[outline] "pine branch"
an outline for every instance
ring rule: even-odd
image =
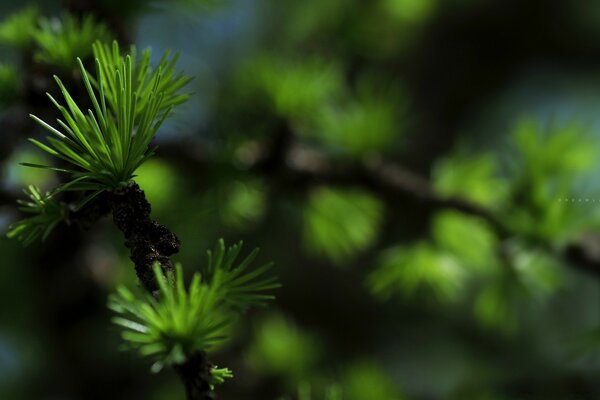
[[[152,268],[154,263],[158,262],[165,273],[174,269],[169,257],[179,251],[180,242],[178,238],[164,226],[158,223],[150,218],[151,208],[150,204],[146,199],[144,193],[135,182],[130,182],[127,187],[111,193],[110,201],[113,218],[115,224],[123,234],[125,239],[125,245],[130,249],[131,259],[135,266],[136,273],[144,288],[153,293],[158,289]]]
[[[9,237],[17,237],[27,243],[39,238],[45,238],[59,222],[90,228],[102,216],[112,213],[114,223],[122,231],[139,279],[143,287],[154,296],[158,295],[159,287],[153,267],[157,263],[165,276],[174,270],[169,257],[179,251],[179,239],[165,227],[150,218],[151,207],[143,192],[132,179],[137,168],[154,153],[150,144],[156,132],[173,107],[185,101],[188,96],[177,92],[190,81],[188,77],[174,70],[178,58],[165,54],[155,69],[150,66],[150,51],[144,51],[137,60],[134,48],[131,55],[121,56],[119,46],[115,41],[112,47],[96,44],[94,50],[97,68],[96,76],[89,75],[82,62],[78,60],[85,87],[94,109],[85,114],[78,105],[79,95],[72,96],[62,82],[55,78],[64,98],[64,106],[49,95],[50,99],[63,115],[64,121],[58,120],[59,130],[37,117],[31,116],[52,135],[43,143],[35,139],[29,141],[67,165],[63,168],[52,165],[23,164],[30,167],[41,168],[58,172],[69,178],[65,183],[51,193],[43,193],[33,186],[28,194],[30,199],[21,202],[23,211],[32,216],[13,224],[8,233]],[[203,399],[212,397],[211,382],[199,369],[198,356],[193,356],[193,361],[182,360],[181,375],[186,388],[197,388],[188,391],[189,399]],[[80,191],[84,198],[73,204],[67,204],[55,196],[61,193],[70,201],[74,191]]]
[[[345,186],[360,187],[376,194],[388,202],[390,212],[395,212],[398,199],[405,198],[416,199],[424,206],[434,210],[450,209],[485,220],[495,231],[501,240],[511,237],[511,231],[493,210],[467,199],[455,196],[451,197],[438,193],[426,178],[400,164],[379,159],[362,162],[344,162],[332,158],[321,152],[307,148],[289,139],[290,132],[285,133],[285,129],[277,134],[287,138],[286,140],[276,139],[271,143],[253,150],[250,154],[235,160],[236,165],[242,165],[244,170],[261,175],[273,184],[291,191],[305,190],[318,185]],[[588,236],[568,244],[555,256],[565,261],[568,266],[600,278],[600,252],[596,251],[600,244],[600,238]],[[211,163],[210,152],[201,150],[202,146],[197,143],[166,143],[162,145],[160,156],[180,166],[185,170],[195,171],[202,174]]]
[[[159,288],[154,275],[153,268],[154,263],[158,261],[165,276],[174,270],[173,265],[169,257],[179,251],[180,242],[176,235],[150,217],[151,207],[143,192],[136,183],[132,181],[125,187],[116,191],[102,193],[70,216],[72,222],[81,227],[90,227],[100,218],[112,212],[114,223],[123,234],[125,239],[125,245],[130,249],[131,259],[135,266],[136,275],[144,288],[155,297],[158,293]],[[211,400],[215,398],[210,383],[210,371],[212,364],[206,357],[205,353],[194,353],[182,363],[174,366],[185,387],[188,400]]]

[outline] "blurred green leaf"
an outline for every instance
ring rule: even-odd
[[[572,197],[577,197],[575,187],[575,176],[588,170],[596,164],[597,142],[583,133],[582,128],[576,124],[544,127],[536,119],[526,118],[519,122],[513,135],[518,153],[512,160],[514,179],[513,187],[514,207],[506,220],[515,231],[539,240],[560,241],[567,239],[583,227],[594,222],[589,219],[593,214],[588,212],[583,208],[567,201]]]
[[[92,44],[97,41],[107,43],[112,39],[108,27],[91,16],[85,16],[80,20],[75,16],[68,14],[64,14],[59,18],[42,18],[39,23],[40,26],[38,30],[34,32],[34,36],[38,49],[35,54],[36,60],[47,64],[66,69],[73,69],[77,68],[77,58],[85,59],[92,54]]]
[[[387,10],[395,17],[404,22],[414,23],[426,20],[435,10],[438,0],[384,0],[384,4]]]
[[[508,193],[508,187],[506,182],[498,176],[498,167],[496,159],[490,155],[469,156],[461,155],[455,155],[442,161],[437,164],[433,173],[434,187],[441,194],[448,196],[456,196],[468,199],[476,203],[488,206],[499,207],[506,201],[506,197]]]
[[[257,180],[247,180],[245,181],[238,181],[228,182],[222,189],[220,195],[219,208],[219,212],[222,219],[227,225],[238,228],[242,228],[260,219],[265,211],[266,194],[263,186],[261,182]]]
[[[562,201],[558,198],[546,197],[543,201],[535,206],[517,206],[509,215],[507,221],[515,232],[540,240],[554,241],[559,242],[563,239],[568,238],[577,230],[577,223],[581,221],[580,217],[585,217],[582,215],[578,215],[578,210],[576,205]]]
[[[17,48],[24,49],[31,45],[33,41],[33,37],[32,33],[35,32],[39,14],[38,9],[35,5],[31,5],[7,17],[0,25],[0,43],[12,46]]]
[[[522,173],[527,174],[532,181],[549,178],[558,175],[569,175],[585,171],[595,165],[597,158],[597,143],[590,137],[585,135],[582,127],[575,123],[558,126],[551,126],[545,129],[538,120],[531,118],[523,118],[517,124],[513,136],[522,161],[521,168]]]
[[[544,306],[548,299],[563,285],[564,279],[557,261],[552,255],[537,249],[531,249],[517,242],[509,244],[506,250],[510,264],[501,266],[496,276],[490,280],[480,293],[475,305],[475,313],[479,320],[485,325],[507,333],[513,333],[518,329],[521,316],[525,307]]]
[[[510,250],[514,263],[515,268],[521,283],[527,290],[530,297],[534,300],[542,302],[562,287],[565,281],[564,271],[555,255],[540,249],[530,248],[517,244]]]
[[[154,209],[160,210],[166,208],[171,202],[177,190],[179,182],[176,172],[172,166],[161,160],[151,159],[140,166],[136,172],[136,181],[144,191],[148,199],[151,203]]]
[[[321,347],[317,339],[311,334],[304,332],[280,315],[273,315],[260,324],[255,333],[255,338],[247,354],[247,362],[255,369],[264,373],[281,375],[295,382],[304,377],[314,373],[313,369],[319,358]]]
[[[42,152],[26,149],[19,149],[14,151],[6,164],[8,173],[6,179],[6,184],[22,187],[30,184],[38,187],[47,188],[53,186],[52,181],[55,176],[54,172],[46,169],[34,168],[27,168],[20,164],[26,162],[42,165],[47,165],[51,162]]]
[[[401,132],[396,123],[395,118],[397,111],[389,100],[371,96],[353,100],[344,105],[333,105],[323,108],[319,114],[318,121],[313,136],[319,139],[332,148],[338,148],[347,153],[358,156],[377,151],[389,150],[397,134]]]
[[[337,190],[325,188],[319,188],[312,192],[307,206],[304,213],[304,242],[308,250],[328,257],[337,264],[342,264],[366,249],[376,240],[383,217],[383,206],[377,198],[365,192],[351,189],[343,190]]]
[[[483,325],[507,333],[514,333],[518,327],[519,321],[519,309],[520,303],[523,293],[523,288],[519,287],[519,282],[509,274],[501,274],[500,277],[489,282],[481,291],[475,303],[475,315]]]
[[[498,239],[493,231],[486,222],[478,218],[465,215],[461,213],[452,211],[438,213],[435,217],[432,224],[433,236],[436,243],[440,248],[452,254],[465,265],[479,270],[483,270],[487,269],[496,263]]]
[[[400,394],[385,370],[378,365],[372,362],[362,362],[352,365],[345,373],[341,385],[344,400],[362,400],[367,399],[390,400],[400,400],[405,398]]]
[[[440,301],[449,301],[456,300],[460,295],[464,283],[465,271],[456,258],[446,253],[441,252],[427,243],[423,242],[407,247],[396,247],[386,250],[381,257],[377,269],[369,275],[368,280],[369,287],[376,296],[386,300],[398,291],[408,297],[415,295],[418,290],[424,290]]]
[[[295,119],[309,116],[341,92],[342,84],[342,77],[341,72],[337,66],[322,59],[314,58],[295,60],[288,58],[277,58],[264,56],[256,59],[247,65],[241,71],[238,87],[245,95],[251,98],[264,98],[277,114],[283,117]]]

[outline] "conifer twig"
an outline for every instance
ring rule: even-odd
[[[410,198],[418,200],[433,210],[450,209],[481,218],[490,224],[500,238],[505,239],[511,236],[510,230],[493,210],[462,197],[442,195],[434,189],[428,179],[400,164],[379,159],[368,160],[363,162],[343,162],[333,159],[321,152],[306,148],[294,141],[287,139],[274,140],[272,145],[256,148],[250,156],[246,154],[235,162],[246,170],[264,176],[272,183],[293,191],[301,190],[318,185],[349,186],[361,187],[379,195],[390,204],[395,204],[401,198]],[[567,245],[556,255],[573,268],[600,277],[600,238],[588,235],[582,239],[574,241]],[[209,152],[198,150],[201,146],[196,143],[166,143],[161,146],[161,157],[169,159],[176,157],[176,164],[201,174],[211,162]],[[273,156],[272,151],[278,153]]]

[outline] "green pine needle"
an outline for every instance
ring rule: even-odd
[[[92,110],[82,110],[59,78],[55,77],[64,99],[64,105],[49,94],[50,99],[62,114],[63,119],[58,119],[58,129],[32,115],[33,119],[52,134],[45,143],[30,138],[32,143],[44,151],[71,164],[70,168],[58,169],[45,165],[28,165],[57,171],[68,174],[71,180],[57,190],[93,191],[95,195],[104,190],[110,190],[122,186],[132,179],[137,168],[155,152],[150,144],[163,122],[169,115],[173,107],[187,100],[188,95],[176,93],[191,80],[182,74],[175,74],[174,70],[177,56],[170,58],[167,52],[161,59],[156,68],[150,66],[150,50],[144,51],[138,63],[134,47],[127,56],[122,56],[116,41],[111,47],[97,42],[93,47],[97,72],[95,77],[90,75],[79,58],[78,62],[83,80],[92,104]]]
[[[20,240],[27,246],[40,238],[44,241],[47,237],[58,224],[66,219],[67,211],[65,205],[54,199],[50,193],[43,194],[36,186],[31,185],[23,191],[28,195],[29,200],[18,200],[20,210],[33,216],[17,222],[10,226],[7,235],[8,238],[16,238]]]
[[[221,293],[213,287],[202,283],[199,274],[195,274],[188,289],[184,288],[182,266],[177,264],[174,276],[165,277],[159,265],[154,265],[155,276],[160,289],[160,295],[157,299],[146,293],[136,295],[125,287],[120,287],[116,293],[110,297],[109,307],[120,316],[113,318],[113,322],[123,328],[122,337],[131,347],[138,350],[140,354],[154,360],[153,371],[158,371],[165,365],[180,364],[184,362],[187,356],[197,351],[206,351],[225,340],[225,333],[230,325],[234,321],[233,316],[225,306]]]
[[[226,379],[234,377],[233,372],[227,368],[219,368],[216,366],[210,370],[211,376],[211,380],[209,384],[212,390],[214,390],[215,386],[224,383]]]
[[[208,265],[201,271],[204,281],[220,288],[225,295],[226,302],[235,310],[242,311],[251,306],[259,306],[264,305],[266,301],[271,300],[274,296],[265,294],[266,291],[275,289],[281,286],[275,277],[268,275],[267,272],[273,267],[273,263],[266,263],[255,269],[249,270],[251,264],[258,254],[259,250],[255,249],[237,265],[236,260],[243,246],[243,241],[226,249],[224,241],[220,239],[214,251],[208,251]]]
[[[182,364],[190,354],[200,351],[209,351],[226,340],[231,326],[241,311],[251,305],[261,304],[272,297],[261,293],[265,291],[279,286],[275,278],[264,278],[265,266],[252,270],[248,268],[257,251],[244,259],[240,265],[233,266],[235,259],[241,248],[241,243],[225,251],[225,243],[220,240],[214,258],[209,258],[209,265],[203,272],[194,274],[190,286],[186,289],[183,282],[183,274],[181,265],[177,265],[174,273],[165,277],[159,265],[153,266],[160,293],[158,299],[147,293],[135,293],[124,287],[120,287],[109,299],[109,307],[118,314],[112,321],[123,328],[122,337],[130,347],[154,361],[152,371],[160,371],[165,365]],[[224,379],[232,377],[231,371],[224,369],[213,369],[213,384],[223,383]]]

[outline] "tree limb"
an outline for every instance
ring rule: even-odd
[[[360,162],[335,159],[323,153],[288,140],[275,139],[273,144],[263,147],[251,145],[251,150],[240,151],[243,156],[233,161],[245,170],[260,175],[293,190],[300,190],[318,185],[345,186],[361,187],[382,197],[390,204],[394,204],[400,197],[417,199],[434,209],[450,209],[481,218],[489,224],[501,239],[506,239],[514,235],[495,211],[461,197],[443,195],[437,192],[426,178],[399,164],[376,158]],[[600,277],[600,237],[587,235],[584,239],[573,241],[563,248],[557,255],[571,267]],[[197,151],[192,152],[184,150],[191,144],[168,143],[161,146],[162,151],[165,147],[169,150],[158,154],[171,162],[171,156],[177,155],[177,164],[193,171],[204,171],[207,165],[212,164],[207,151]],[[287,147],[279,144],[286,143]]]

